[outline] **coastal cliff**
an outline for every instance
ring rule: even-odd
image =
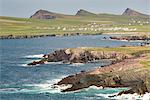
[[[88,47],[74,48],[57,50],[51,53],[44,55],[42,59],[40,61],[34,62],[29,63],[28,65],[45,64],[45,62],[53,62],[74,63],[86,63],[96,61],[103,59],[107,59],[112,60],[112,63],[109,65],[102,66],[92,70],[88,71],[82,71],[74,75],[71,75],[62,79],[62,80],[55,84],[54,84],[57,88],[57,86],[66,85],[71,85],[71,87],[66,89],[63,89],[62,92],[66,92],[79,90],[85,88],[87,88],[94,85],[95,86],[100,87],[102,86],[103,88],[108,87],[114,88],[119,87],[127,87],[130,89],[129,90],[118,93],[118,95],[132,93],[130,94],[136,93],[141,94],[145,94],[147,91],[149,94],[150,90],[150,47],[148,46],[134,46],[136,47],[130,46],[132,47],[124,47],[104,48],[98,48]]]
[[[146,55],[135,58],[127,59],[121,62],[103,67],[98,68],[94,70],[85,72],[77,73],[79,74],[69,76],[63,79],[55,85],[69,84],[73,86],[72,87],[61,91],[65,92],[74,91],[92,86],[94,85],[95,86],[100,87],[102,86],[103,88],[108,87],[116,88],[117,87],[127,87],[131,88],[129,90],[120,92],[118,95],[132,93],[130,94],[136,93],[141,94],[145,94],[146,92],[150,92],[150,70],[150,65],[145,66],[142,62],[141,64],[142,61],[149,63],[150,62],[149,58],[150,60],[150,54],[146,54]]]

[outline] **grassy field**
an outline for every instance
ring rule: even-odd
[[[83,49],[93,51],[109,51],[107,52],[111,51],[110,52],[112,51],[124,53],[134,55],[140,54],[138,55],[146,53],[150,53],[150,46],[134,46],[136,47],[132,46],[130,47],[113,47],[109,48],[108,46],[108,48],[104,48],[98,47],[97,48],[93,47],[81,47],[81,49]]]
[[[18,35],[43,35],[54,34],[73,33],[88,33],[92,34],[96,33],[113,32],[150,32],[150,18],[138,17],[133,17],[116,15],[106,14],[100,14],[100,15],[96,17],[90,16],[86,17],[88,16],[80,17],[82,16],[72,16],[65,18],[58,18],[51,20],[42,20],[36,19],[22,18],[10,17],[0,16],[0,36],[11,35],[17,36]]]
[[[150,61],[141,61],[140,63],[144,65],[145,68],[150,68]]]

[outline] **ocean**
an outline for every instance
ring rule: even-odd
[[[56,83],[66,76],[78,73],[83,70],[87,71],[110,63],[109,61],[103,61],[95,63],[79,64],[65,64],[58,62],[59,63],[54,63],[54,62],[36,66],[31,67],[27,66],[27,63],[29,63],[35,60],[39,60],[43,55],[53,51],[56,50],[65,48],[86,47],[114,47],[124,45],[140,45],[140,41],[130,42],[126,41],[108,40],[104,40],[103,38],[109,36],[103,35],[89,35],[87,36],[81,36],[59,37],[46,37],[42,38],[22,39],[16,39],[0,40],[0,49],[1,47],[0,55],[1,53],[0,62],[0,73],[1,77],[0,86],[0,92],[1,100],[92,100],[125,99],[133,100],[138,99],[136,100],[141,99],[141,96],[135,95],[137,94],[131,95],[127,95],[110,98],[109,96],[114,95],[119,92],[123,90],[127,90],[129,88],[108,88],[102,89],[98,87],[92,86],[88,88],[73,92],[62,93],[60,89],[59,88],[55,89],[51,87]]]

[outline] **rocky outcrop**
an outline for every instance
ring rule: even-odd
[[[142,47],[143,46],[150,45],[150,36],[146,35],[148,36],[145,35],[143,36],[120,36],[122,37],[115,36],[111,36],[110,39],[117,40],[125,40],[130,41],[137,40],[141,40],[144,41],[140,43]]]
[[[143,67],[139,62],[145,57],[141,57],[137,58],[127,59],[121,62],[111,65],[109,65],[104,67],[98,68],[92,71],[83,72],[73,75],[67,77],[62,79],[61,81],[54,85],[70,84],[72,87],[61,91],[64,92],[75,91],[77,90],[89,87],[90,86],[96,86],[105,88],[106,87],[113,87],[111,88],[120,87],[129,87],[132,89],[128,89],[130,90],[120,92],[118,95],[124,94],[128,94],[128,93],[132,94],[134,93],[143,94],[150,91],[150,70],[149,68],[143,68]]]
[[[119,36],[121,37],[117,36],[111,36],[110,39],[121,40],[129,40],[127,41],[134,40],[150,40],[150,36],[143,35],[145,36]]]
[[[127,8],[123,13],[122,15],[129,16],[146,16],[146,17],[150,15],[143,14],[134,10],[133,10],[129,8]]]
[[[57,50],[53,52],[46,55],[45,54],[42,60],[41,58],[41,61],[46,62],[56,62],[71,63],[85,63],[98,60],[105,59],[113,59],[117,62],[118,61],[120,61],[127,58],[129,58],[132,56],[118,52],[110,51],[112,52],[100,51],[92,51],[80,48],[76,48],[78,49],[67,49]],[[33,62],[28,64],[29,65],[36,65],[36,63],[39,64],[39,62]]]

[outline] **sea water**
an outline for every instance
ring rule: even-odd
[[[107,40],[103,40],[104,35],[98,35],[96,36],[81,36],[59,37],[46,37],[42,38],[24,39],[2,40],[0,40],[1,45],[0,46],[1,49],[0,54],[1,54],[0,61],[0,73],[1,77],[0,86],[0,92],[1,100],[98,100],[119,99],[117,98],[125,99],[132,96],[130,96],[126,95],[122,97],[115,97],[111,98],[108,96],[114,95],[119,92],[123,90],[126,90],[128,88],[107,88],[103,89],[99,87],[92,86],[88,88],[73,92],[63,93],[61,92],[60,88],[53,88],[53,84],[57,83],[59,81],[66,76],[74,74],[84,70],[85,71],[93,69],[110,63],[109,61],[102,61],[99,63],[94,63],[80,64],[82,63],[74,64],[64,64],[60,62],[55,63],[53,62],[42,65],[40,65],[30,67],[26,64],[36,60],[40,60],[40,59],[43,55],[58,49],[68,48],[83,47],[114,47],[124,45],[138,45],[140,44],[139,40],[138,42],[117,41]],[[136,99],[141,99],[141,96],[139,96],[135,94],[132,98],[133,100]],[[149,96],[149,94],[145,97],[145,98]]]

